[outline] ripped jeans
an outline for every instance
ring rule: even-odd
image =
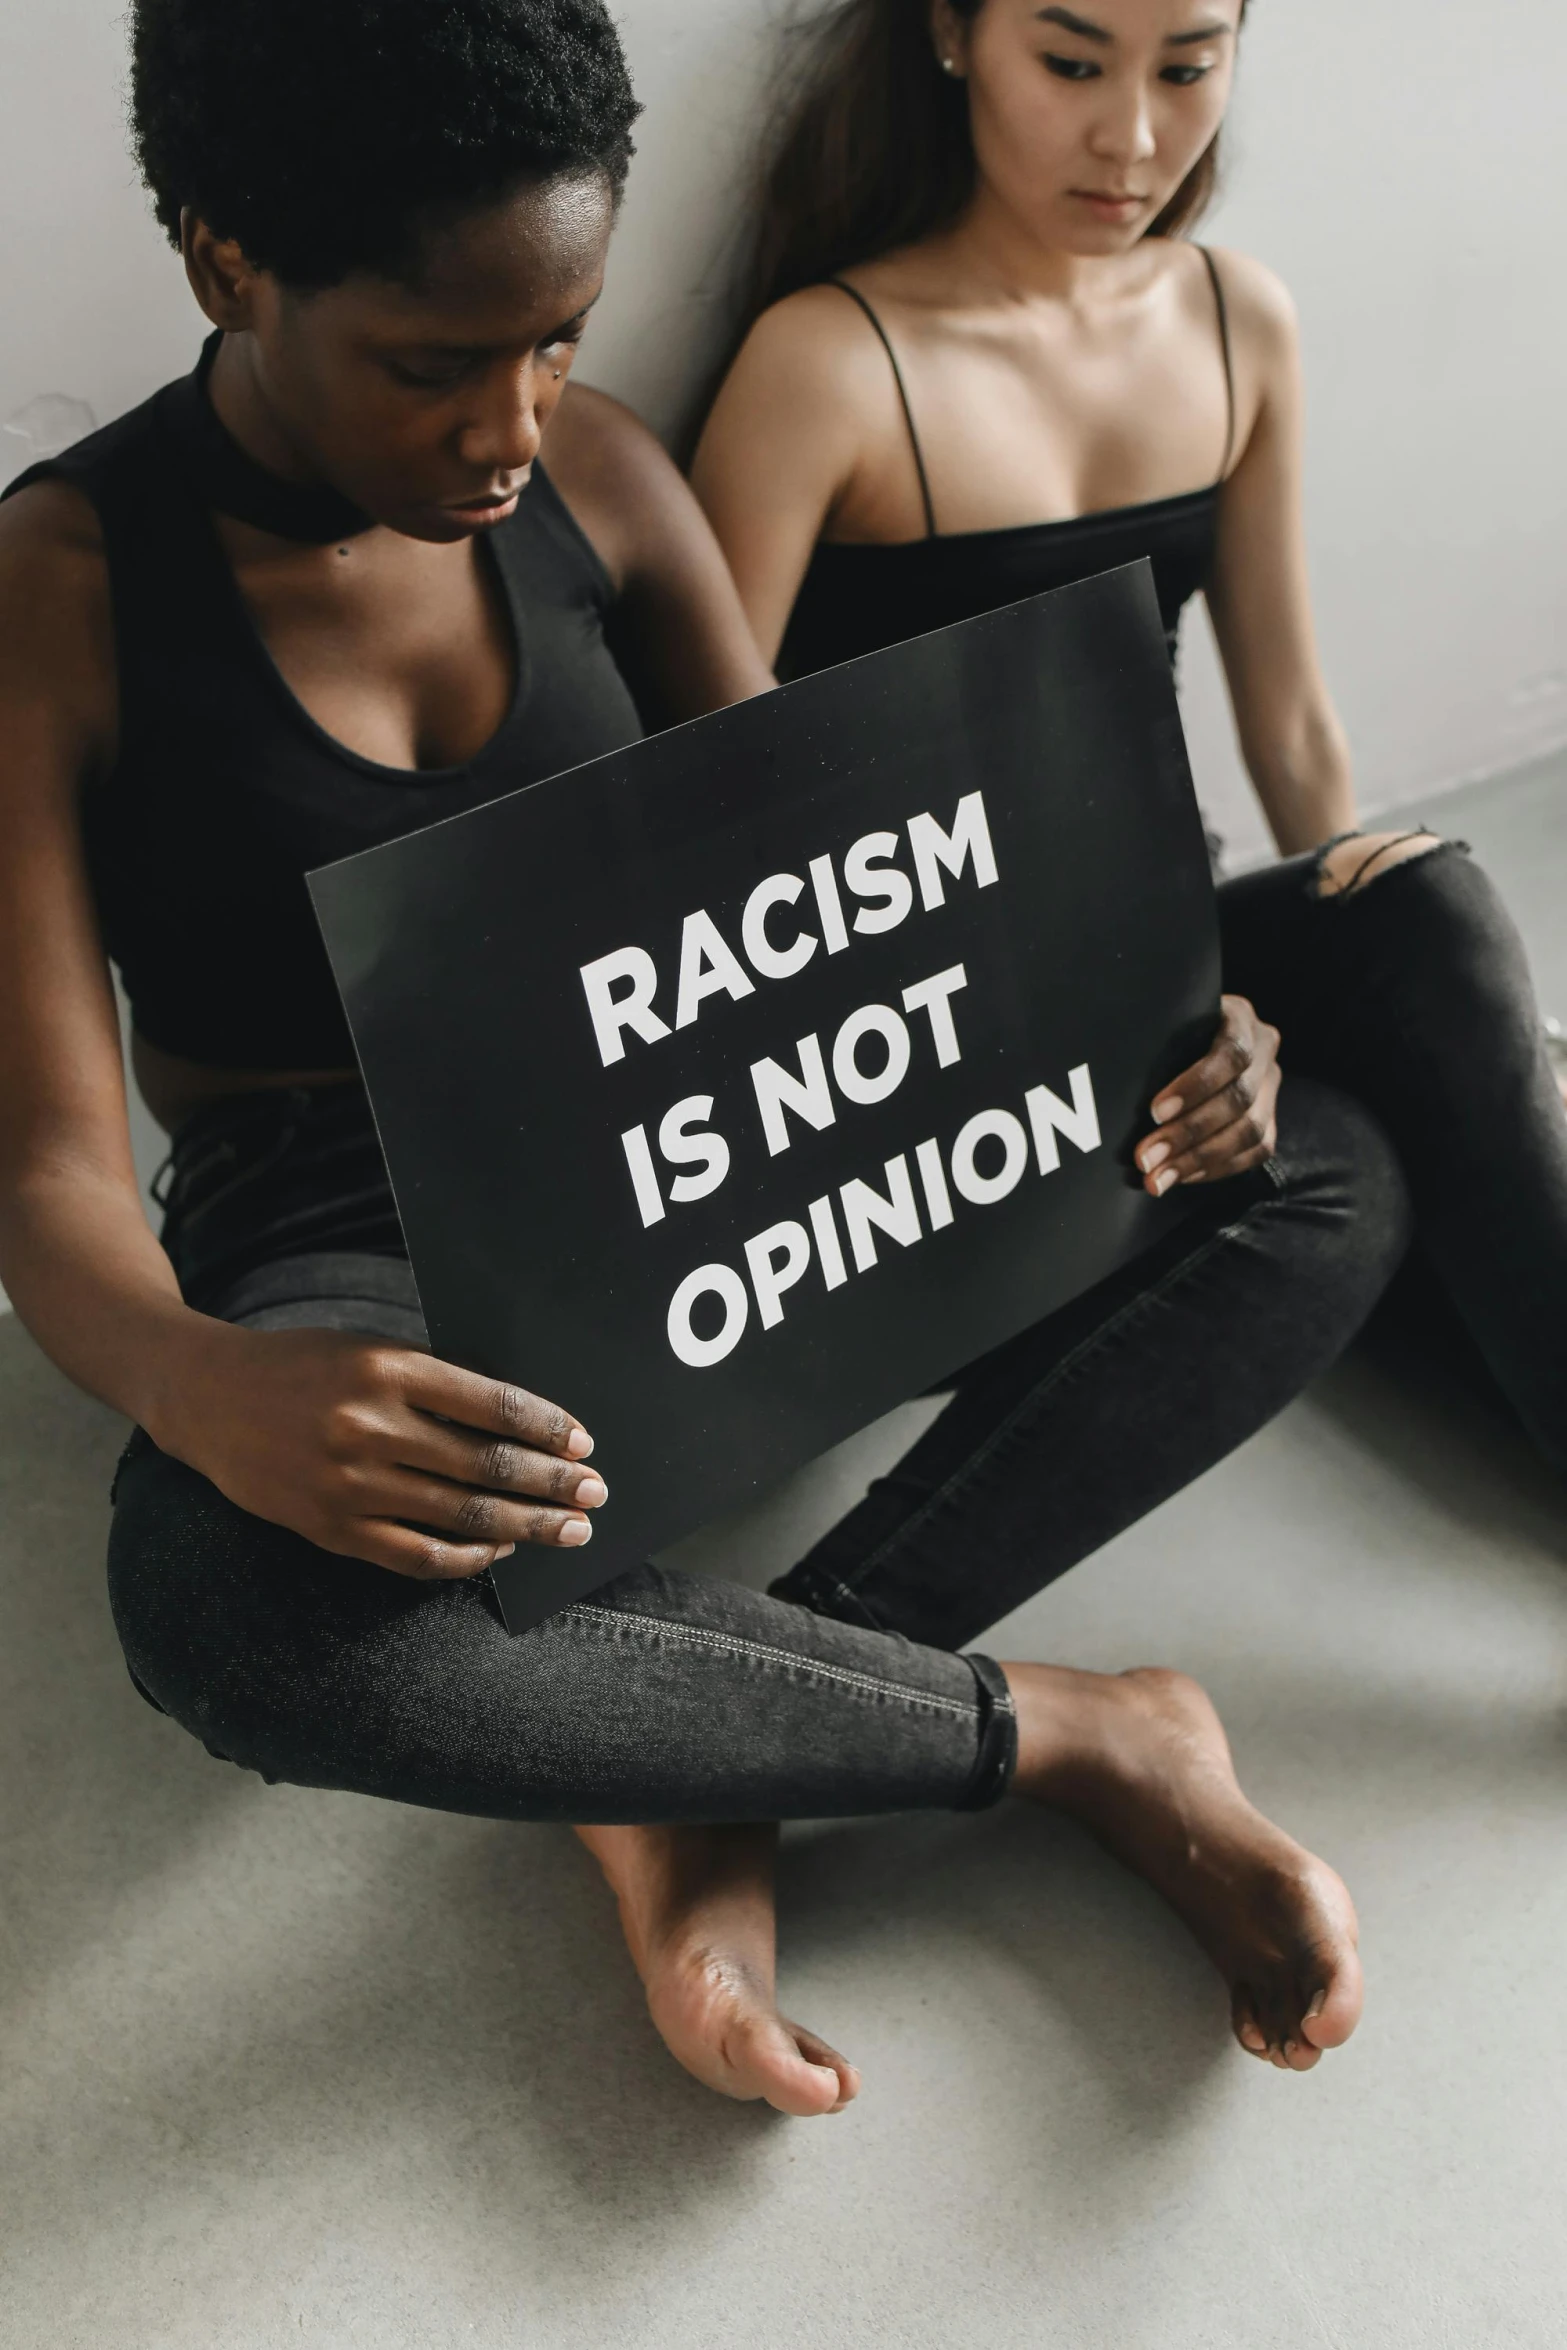
[[[1515,933],[1482,873],[1446,846],[1340,899],[1315,896],[1316,858],[1293,859],[1221,888],[1226,983],[1281,1028],[1285,1069],[1276,1156],[1261,1171],[1212,1188],[1195,1215],[1145,1257],[953,1378],[951,1399],[918,1443],[770,1592],[648,1565],[515,1639],[504,1630],[485,1582],[422,1584],[334,1555],[241,1510],[138,1433],[120,1467],[109,1565],[115,1618],[138,1686],[217,1754],[274,1778],[493,1817],[603,1822],[756,1820],[989,1804],[1004,1794],[1016,1757],[1016,1725],[1003,1673],[987,1656],[957,1653],[1003,1615],[1221,1459],[1290,1401],[1353,1337],[1416,1235],[1520,1413],[1554,1457],[1563,1457],[1567,1138]],[[417,1309],[362,1095],[336,1087],[219,1103],[180,1129],[166,1243],[193,1303],[256,1328],[322,1324],[417,1341]]]

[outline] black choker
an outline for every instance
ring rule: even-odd
[[[218,416],[208,392],[208,380],[222,336],[215,332],[205,343],[195,372],[169,388],[165,413],[176,435],[185,464],[203,501],[217,511],[279,537],[306,544],[322,545],[361,534],[374,526],[373,518],[330,487],[290,483],[263,467],[243,449]]]

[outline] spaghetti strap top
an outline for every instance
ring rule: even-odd
[[[1198,246],[1213,292],[1226,390],[1226,435],[1223,455],[1215,488],[1221,489],[1229,473],[1234,447],[1236,419],[1236,406],[1232,343],[1227,303],[1220,274],[1211,250],[1205,246]]]
[[[1231,332],[1222,279],[1211,251],[1199,246],[1213,294],[1226,391],[1226,431],[1220,469],[1211,485],[1176,497],[1089,513],[1064,520],[950,535],[939,532],[929,476],[904,375],[886,328],[867,298],[841,277],[826,281],[855,301],[879,339],[888,358],[917,473],[926,529],[922,539],[882,544],[820,542],[813,553],[786,631],[777,669],[790,679],[1145,557],[1150,560],[1173,663],[1182,611],[1211,575],[1220,491],[1231,469],[1236,435],[1236,406]]]
[[[826,282],[845,293],[858,305],[882,344],[889,362],[904,420],[918,478],[926,523],[926,535],[931,538],[938,536],[927,472],[904,377],[893,345],[877,313],[866,297],[844,279],[835,277]]]

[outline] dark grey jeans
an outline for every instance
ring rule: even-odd
[[[648,1566],[516,1639],[505,1633],[485,1583],[422,1585],[334,1556],[235,1508],[197,1474],[134,1439],[118,1478],[109,1572],[116,1619],[138,1685],[213,1750],[267,1776],[489,1816],[604,1821],[768,1819],[985,1804],[1005,1791],[1016,1735],[1003,1676],[960,1646],[1245,1441],[1342,1350],[1401,1261],[1414,1223],[1499,1376],[1537,1432],[1559,1441],[1564,1390],[1552,1369],[1566,1324],[1567,1134],[1539,1048],[1526,971],[1505,916],[1474,867],[1443,850],[1344,902],[1315,900],[1301,859],[1225,889],[1226,980],[1284,1028],[1286,1066],[1277,1157],[1260,1173],[1217,1188],[1159,1249],[956,1377],[952,1399],[909,1454],[770,1594]],[[224,1104],[181,1129],[166,1239],[192,1302],[260,1326],[309,1321],[417,1339],[417,1310],[361,1097],[341,1090]],[[1341,1059],[1363,1102],[1317,1080]]]

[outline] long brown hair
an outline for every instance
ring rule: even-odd
[[[790,292],[934,233],[957,219],[974,190],[975,164],[964,84],[939,70],[925,0],[841,0],[825,14],[795,29],[792,89],[772,139],[762,185],[746,312],[748,320]],[[1217,134],[1146,233],[1175,238],[1192,227],[1212,200],[1218,180],[1219,138]],[[948,0],[955,14],[972,22],[985,0]]]

